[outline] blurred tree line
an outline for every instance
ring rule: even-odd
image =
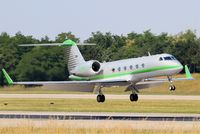
[[[169,53],[175,56],[183,65],[187,64],[192,72],[200,72],[200,39],[194,31],[188,30],[184,32],[180,33],[176,35],[170,35],[166,33],[162,33],[158,35],[153,34],[150,30],[148,30],[140,34],[133,32],[126,35],[117,35],[110,33],[95,32],[84,42],[91,43],[96,43],[96,46],[79,46],[80,50],[86,60],[94,59],[102,62],[137,57],[147,55],[149,51],[152,54]],[[63,48],[59,47],[19,47],[18,44],[28,44],[47,43],[62,42],[66,39],[71,39],[75,41],[75,42],[79,42],[79,38],[78,38],[70,32],[62,33],[58,34],[55,40],[50,40],[48,36],[46,36],[40,39],[36,39],[31,36],[26,36],[19,32],[12,36],[4,32],[0,34],[0,68],[5,68],[14,80],[21,81],[31,81],[64,80],[68,80],[67,62],[65,64]],[[2,75],[0,77],[1,84],[3,81]]]

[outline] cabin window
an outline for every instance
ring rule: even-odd
[[[118,71],[121,71],[121,69],[122,68],[118,67]]]
[[[136,69],[140,68],[139,67],[138,63],[136,66]]]
[[[160,56],[159,61],[163,61],[163,58],[161,57]]]
[[[115,72],[115,68],[112,68],[112,72]]]
[[[172,58],[170,57],[164,57],[164,60],[172,60]]]
[[[124,68],[125,72],[127,69],[127,67],[125,65]]]
[[[133,66],[131,64],[130,67],[131,71],[133,68]]]
[[[144,62],[141,66],[144,68],[145,64],[144,66]]]

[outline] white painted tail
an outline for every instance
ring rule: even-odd
[[[66,40],[65,43],[64,41],[62,46],[68,46],[65,49],[65,54],[66,60],[68,67],[69,73],[71,74],[75,67],[76,67],[81,64],[85,63],[85,61],[76,44],[76,43],[71,40]]]

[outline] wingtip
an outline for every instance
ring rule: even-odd
[[[4,68],[2,70],[4,76],[6,80],[9,85],[13,85],[13,81]]]
[[[191,74],[187,65],[184,66],[185,70],[185,74],[187,79],[191,79],[192,81],[193,78]]]

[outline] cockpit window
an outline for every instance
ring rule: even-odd
[[[164,60],[174,60],[170,57],[164,57]]]
[[[159,61],[163,61],[163,58],[161,57],[160,56]]]
[[[177,59],[173,56],[170,57],[174,60],[175,60]]]

